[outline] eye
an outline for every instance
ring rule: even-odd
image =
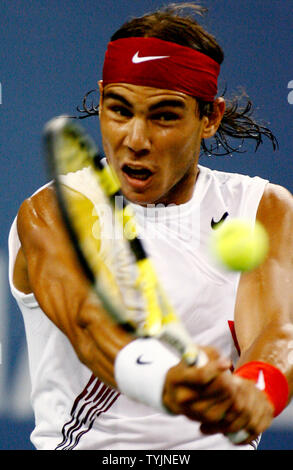
[[[153,115],[153,119],[154,119],[160,122],[167,122],[174,121],[179,119],[179,115],[176,113],[169,111],[164,111],[166,112],[155,113],[157,114]]]
[[[119,105],[112,105],[111,107],[110,105],[110,110],[116,114],[123,117],[131,117],[132,115],[131,111],[127,108],[123,106]]]

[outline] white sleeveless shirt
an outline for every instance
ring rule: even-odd
[[[196,450],[233,450],[253,449],[252,445],[234,446],[221,434],[206,436],[200,433],[198,424],[182,416],[173,416],[161,414],[142,404],[134,402],[103,383],[99,378],[94,377],[89,369],[80,362],[68,339],[48,318],[40,308],[33,294],[26,295],[17,290],[13,284],[13,270],[16,256],[20,246],[15,220],[12,225],[9,237],[9,276],[11,291],[23,315],[28,348],[31,382],[31,400],[35,415],[35,428],[30,436],[35,448],[42,450],[64,449],[122,450],[149,449]],[[229,218],[242,217],[254,221],[259,203],[268,181],[260,178],[214,171],[199,165],[199,174],[191,200],[179,206],[159,207],[144,207],[133,205],[142,237],[164,287],[174,307],[197,344],[214,346],[225,356],[235,361],[238,353],[233,337],[234,309],[240,274],[224,270],[209,255],[208,241],[212,230],[211,221],[218,222],[227,211]],[[64,180],[68,186],[81,192],[95,203],[95,196],[92,192],[88,172],[84,171],[66,176]]]

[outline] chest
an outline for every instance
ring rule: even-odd
[[[156,229],[157,233],[155,237],[154,227],[145,230],[146,235],[151,232],[152,236],[146,236],[144,242],[154,264],[165,290],[175,309],[195,341],[202,344],[212,344],[219,347],[224,353],[230,353],[231,337],[229,322],[233,321],[238,281],[238,275],[221,270],[211,258],[208,247],[208,240],[203,226],[201,231],[197,230],[192,238],[176,233],[165,225],[163,230],[157,225]]]

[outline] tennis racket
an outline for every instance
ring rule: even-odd
[[[81,126],[74,120],[65,116],[59,116],[48,122],[44,129],[44,148],[51,175],[54,182],[58,201],[65,224],[84,272],[106,311],[119,324],[139,337],[155,337],[170,344],[188,364],[203,365],[207,360],[205,353],[196,347],[173,309],[159,280],[153,265],[142,243],[131,206],[122,196],[118,179],[108,164],[104,164],[104,159],[94,142]],[[94,201],[69,185],[67,180],[74,175],[79,175],[86,180],[94,197]],[[102,229],[105,225],[104,214],[109,227],[119,225],[121,231],[110,238],[104,239]]]

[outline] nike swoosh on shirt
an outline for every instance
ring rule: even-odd
[[[132,58],[132,62],[136,64],[144,62],[149,61],[155,60],[162,59],[170,57],[171,56],[148,56],[140,57],[138,56],[139,52],[140,51],[137,51]]]
[[[224,221],[228,216],[230,214],[227,212],[225,212],[221,218],[216,222],[214,219],[215,218],[212,218],[211,222],[211,226],[214,230],[217,226],[217,225]]]

